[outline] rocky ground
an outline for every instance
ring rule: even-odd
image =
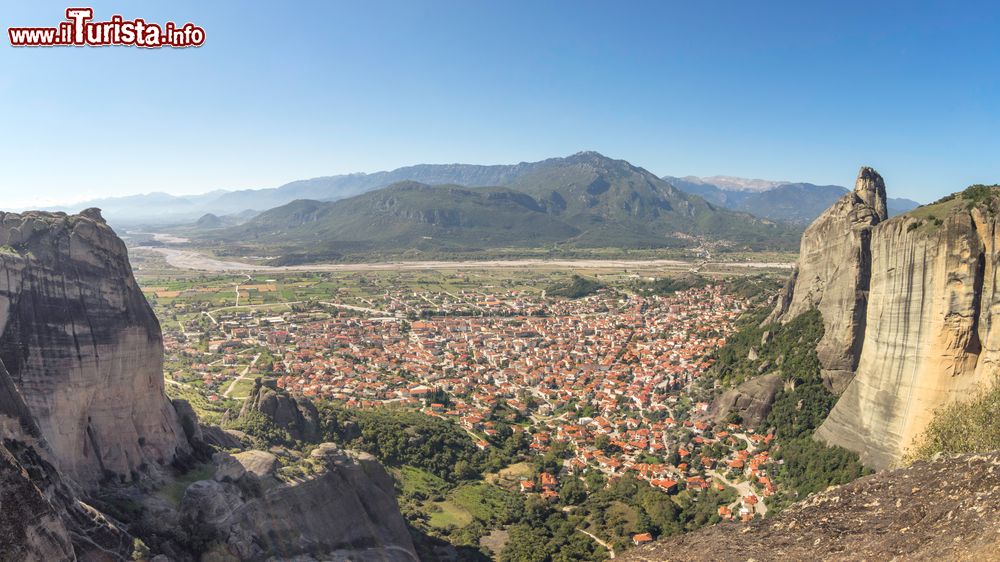
[[[748,525],[725,523],[693,533],[663,540],[628,551],[618,559],[636,562],[818,560],[830,561],[997,560],[1000,552],[1000,452],[984,455],[967,455],[928,462],[918,462],[907,468],[880,472],[813,496],[788,508],[778,516],[755,521]]]

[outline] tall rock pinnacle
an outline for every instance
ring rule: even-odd
[[[833,393],[840,394],[853,378],[859,360],[864,333],[871,266],[870,242],[872,229],[887,218],[885,181],[873,168],[861,167],[854,191],[845,195],[815,220],[803,234],[797,269],[769,321],[788,321],[813,308],[817,308],[824,317],[825,334],[817,347],[824,382]]]
[[[886,193],[884,180],[879,173],[872,168],[865,166],[860,169],[855,185],[854,194],[870,207],[874,210],[880,221],[884,221],[888,218]]]

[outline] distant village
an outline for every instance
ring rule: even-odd
[[[379,300],[361,306],[316,301],[279,313],[267,307],[244,306],[204,312],[164,326],[170,383],[197,386],[210,401],[235,398],[259,376],[274,376],[279,386],[299,395],[333,400],[353,409],[397,405],[456,421],[482,449],[490,448],[497,433],[497,407],[515,413],[518,429],[530,432],[531,450],[543,455],[556,443],[568,444],[572,454],[557,474],[545,473],[520,481],[520,491],[558,501],[559,478],[595,469],[612,478],[629,472],[668,494],[734,487],[740,494],[736,502],[718,507],[720,518],[748,520],[767,511],[762,500],[776,491],[770,475],[776,464],[761,447],[774,437],[756,434],[735,423],[715,425],[701,419],[709,404],[691,401],[684,390],[712,364],[709,356],[734,331],[734,322],[750,303],[725,292],[718,284],[663,296],[644,297],[606,290],[577,300],[558,299],[512,290],[492,292],[464,291],[460,293],[389,291]],[[654,538],[636,535],[637,544]]]

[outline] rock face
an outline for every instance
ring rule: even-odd
[[[1000,332],[991,325],[994,312],[1000,312],[998,226],[996,192],[971,200],[962,195],[883,221],[884,184],[871,169],[862,169],[855,192],[818,219],[803,237],[801,263],[790,293],[784,295],[773,317],[786,322],[813,305],[822,311],[826,332],[817,351],[830,387],[843,393],[831,413],[814,435],[820,439],[858,452],[866,465],[882,469],[896,463],[926,426],[937,408],[953,400],[968,398],[993,379],[1000,353]]]
[[[189,451],[174,411],[163,391],[161,335],[158,322],[136,283],[129,264],[125,246],[94,209],[73,217],[60,213],[0,214],[0,356],[53,454],[60,470],[79,484],[92,488],[104,478],[128,481]]]
[[[750,524],[724,523],[629,550],[616,559],[625,562],[684,562],[813,560],[820,561],[926,560],[995,560],[1000,514],[1000,452],[987,455],[970,455],[931,462],[922,461],[904,469],[878,473],[815,495],[789,507],[777,516],[754,520]]]
[[[418,558],[394,497],[393,482],[383,468],[370,455],[346,452],[329,443],[318,445],[306,462],[315,471],[312,475],[289,482],[279,481],[275,475],[276,458],[260,451],[218,459],[220,466],[215,479],[196,482],[187,489],[181,504],[182,516],[188,525],[203,529],[212,529],[240,560],[262,560],[274,557],[283,558],[301,555],[323,555],[323,559],[346,559],[364,561],[414,561]]]
[[[853,191],[845,195],[809,226],[802,238],[798,266],[790,285],[770,320],[787,321],[812,308],[818,308],[824,318],[825,334],[817,346],[817,354],[823,370],[822,375],[829,388],[839,395],[850,381],[857,366],[865,327],[865,318],[871,271],[871,238],[873,228],[887,219],[885,184],[880,175],[873,168],[863,167],[860,171]]]
[[[713,401],[707,414],[716,423],[725,422],[731,413],[737,413],[748,427],[755,427],[764,421],[773,406],[776,395],[783,388],[783,380],[780,373],[773,373],[748,380],[737,387],[726,392]]]
[[[54,466],[52,456],[39,430],[5,368],[0,364],[0,473],[0,561],[38,560],[43,561],[76,560],[119,560],[131,553],[131,538],[97,511],[82,502]]]
[[[278,389],[276,380],[272,378],[262,378],[255,381],[254,388],[250,396],[241,409],[240,416],[244,416],[251,412],[258,412],[269,418],[278,427],[287,431],[293,439],[309,442],[315,442],[318,438],[318,414],[315,406],[311,401],[294,397]]]
[[[816,434],[820,439],[858,451],[865,463],[878,468],[889,466],[900,457],[927,425],[936,409],[949,401],[970,397],[994,380],[1000,348],[1000,331],[992,327],[993,314],[1000,311],[997,265],[1000,260],[997,245],[997,219],[976,208],[969,210],[962,202],[950,202],[937,209],[930,208],[889,221],[876,228],[872,250],[872,286],[868,301],[867,329],[856,376]],[[929,213],[938,213],[941,225],[924,217]]]

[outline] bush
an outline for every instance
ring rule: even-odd
[[[769,506],[777,512],[789,503],[796,501],[816,492],[822,491],[831,486],[844,484],[870,472],[860,462],[857,453],[838,447],[829,447],[807,436],[784,441],[775,451],[775,459],[783,461],[777,477],[785,491],[780,496],[769,502]]]
[[[928,459],[939,453],[948,454],[977,453],[1000,450],[1000,379],[993,381],[990,387],[969,400],[950,404],[936,410],[930,423],[924,432],[915,442],[913,448],[906,453],[903,460],[907,464],[920,459]]]

